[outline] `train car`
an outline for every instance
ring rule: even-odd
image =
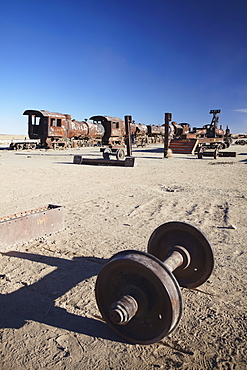
[[[164,134],[165,132],[164,126],[154,125],[147,125],[147,130],[148,144],[155,144],[163,142],[164,138]]]
[[[179,125],[174,122],[171,123],[170,140],[169,148],[175,153],[199,152],[206,149],[213,149],[215,150],[228,148],[232,142],[230,130],[227,125],[226,130],[223,130],[222,125],[218,128],[219,119],[218,114],[222,111],[218,110],[210,110],[209,114],[214,114],[210,124],[203,125],[202,127],[194,127],[190,130],[190,125],[185,123],[180,123]]]
[[[132,136],[132,140],[136,145],[137,146],[141,146],[143,147],[147,145],[148,143],[148,128],[145,124],[137,123],[132,123],[130,124]]]
[[[92,122],[87,120],[83,121],[77,121],[71,118],[71,115],[51,112],[43,110],[27,110],[22,114],[28,116],[28,134],[30,139],[39,139],[40,141],[39,147],[56,149],[58,147],[74,147],[79,146],[100,145],[104,134],[104,127],[100,124],[95,124]]]
[[[124,146],[125,129],[125,125],[124,121],[119,118],[115,117],[105,116],[93,116],[89,118],[91,119],[94,125],[102,125],[104,129],[104,134],[102,138],[102,143],[103,145],[112,146]]]
[[[51,112],[43,110],[26,110],[23,114],[28,116],[28,129],[29,139],[22,143],[12,143],[12,148],[16,149],[23,148],[23,149],[36,147],[37,140],[39,140],[39,147],[46,148],[57,148],[62,147],[66,148],[86,146],[102,145],[111,148],[125,148],[126,138],[125,122],[122,119],[115,117],[97,115],[83,121],[77,121],[71,118],[71,115]],[[221,110],[211,110],[210,112],[213,116],[212,122],[200,128],[195,127],[191,129],[189,123],[181,123],[171,122],[169,125],[169,136],[171,141],[176,140],[176,146],[181,140],[181,146],[191,140],[197,140],[199,149],[206,146],[212,148],[224,148],[229,146],[232,140],[229,128],[224,131],[222,126],[218,127],[219,118],[217,115]],[[150,143],[154,144],[163,142],[165,129],[163,125],[146,125],[132,121],[130,124],[130,133],[133,143],[137,146],[145,146]]]
[[[96,124],[103,124],[105,131],[102,141],[103,145],[106,145],[111,147],[118,146],[124,146],[126,133],[125,128],[125,124],[123,120],[119,118],[107,116],[93,116],[89,118]],[[145,146],[150,143],[157,143],[163,141],[164,133],[164,127],[155,125],[147,125],[139,123],[135,123],[133,120],[130,124],[130,133],[133,143],[137,146]]]

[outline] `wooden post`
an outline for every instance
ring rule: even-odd
[[[169,138],[169,123],[172,119],[172,114],[170,113],[165,113],[165,127],[164,144],[164,158],[168,158],[168,154]]]
[[[125,124],[126,138],[127,154],[127,156],[131,156],[132,154],[132,150],[131,133],[130,124],[132,121],[132,116],[125,116]]]

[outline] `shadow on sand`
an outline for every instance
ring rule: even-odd
[[[56,269],[38,281],[30,285],[25,285],[19,289],[9,294],[0,294],[0,305],[1,309],[0,322],[0,328],[19,328],[25,325],[26,320],[31,320],[60,328],[94,337],[100,337],[108,340],[122,342],[108,327],[106,324],[99,320],[68,313],[65,308],[55,307],[55,299],[61,296],[82,281],[98,274],[100,270],[106,262],[106,260],[93,257],[76,257],[71,260],[34,254],[24,253],[14,251],[12,252],[2,253],[2,255],[34,261],[58,267]],[[5,275],[1,275],[2,280],[6,278]],[[83,301],[83,292],[81,292],[81,298]]]

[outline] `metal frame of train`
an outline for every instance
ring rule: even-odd
[[[30,139],[39,140],[39,147],[54,149],[63,147],[65,148],[102,145],[109,146],[125,146],[125,124],[123,120],[117,117],[101,116],[92,116],[89,120],[77,121],[68,114],[55,113],[43,110],[26,110],[23,114],[28,116],[28,134]],[[133,121],[130,125],[132,141],[139,145],[143,146],[149,143],[158,143],[163,141],[164,131],[164,126],[138,124]]]
[[[125,122],[122,119],[115,117],[96,115],[82,121],[74,120],[71,115],[51,112],[44,110],[25,110],[23,114],[28,116],[28,130],[29,140],[25,140],[21,142],[13,142],[10,146],[11,149],[33,149],[37,147],[50,149],[65,148],[71,148],[89,146],[124,147],[126,140]],[[206,142],[202,145],[218,145],[222,147],[228,147],[231,142],[231,134],[228,128],[224,131],[221,126],[218,128],[219,117],[217,115],[221,110],[209,111],[214,114],[210,125],[205,125],[201,128],[190,128],[189,123],[181,123],[171,122],[169,126],[169,133],[170,139],[182,138],[187,139],[192,136],[201,139],[201,142]],[[130,133],[132,142],[138,146],[145,146],[149,144],[163,143],[165,131],[164,125],[147,125],[136,122],[132,120],[130,124]]]

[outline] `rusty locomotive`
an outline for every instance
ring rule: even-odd
[[[44,110],[25,110],[23,114],[28,116],[28,131],[29,139],[22,142],[14,143],[10,145],[10,149],[34,149],[35,147],[55,149],[60,148],[67,148],[89,146],[97,146],[124,147],[126,139],[125,123],[122,119],[115,117],[96,115],[82,121],[74,120],[71,115],[51,112]],[[223,147],[228,147],[231,142],[231,135],[229,129],[223,130],[221,126],[218,128],[218,118],[217,114],[221,110],[209,111],[214,114],[211,124],[205,125],[201,128],[191,128],[189,123],[182,123],[170,122],[169,129],[169,136],[171,140],[183,139],[188,140],[192,138],[198,139],[198,149],[203,145],[215,145]],[[133,119],[130,124],[130,133],[132,141],[137,146],[143,146],[150,144],[163,143],[165,131],[164,125],[147,125],[135,122]]]
[[[102,144],[108,146],[121,146],[125,144],[126,135],[125,124],[123,120],[119,118],[115,117],[103,116],[93,116],[89,119],[94,123],[103,125],[104,129],[104,135],[102,139]],[[135,123],[134,119],[130,124],[130,134],[133,142],[138,146],[144,146],[151,143],[159,143],[163,141],[164,133],[164,126],[152,125],[147,125],[139,123]]]
[[[77,121],[68,114],[55,113],[43,110],[26,110],[23,114],[28,116],[28,134],[30,139],[39,140],[39,146],[43,148],[51,148],[55,149],[59,147],[64,147],[69,148],[79,146],[100,145],[104,134],[104,128],[101,124],[97,125],[90,121],[85,119],[84,121]]]
[[[173,121],[170,125],[170,131],[169,135],[170,141],[169,148],[175,153],[192,153],[196,152],[198,153],[203,151],[206,149],[212,149],[216,150],[228,148],[232,142],[232,136],[230,130],[227,125],[226,130],[222,129],[222,125],[219,126],[219,118],[218,114],[222,110],[210,110],[209,114],[213,114],[213,116],[210,124],[206,124],[199,128],[195,127],[191,128],[189,124],[185,123],[177,124]]]
[[[22,144],[19,143],[19,149],[26,149],[30,147],[30,140],[38,140],[38,146],[42,148],[48,148],[55,149],[61,147],[67,148],[89,146],[103,145],[108,146],[124,146],[126,133],[124,121],[117,117],[101,116],[92,116],[89,120],[79,121],[72,119],[71,115],[51,112],[43,110],[27,110],[22,114],[28,116],[28,134],[30,139]],[[139,145],[143,146],[149,143],[155,143],[162,142],[164,133],[164,126],[138,124],[133,121],[130,125],[132,141]],[[32,148],[35,143],[33,141]]]

